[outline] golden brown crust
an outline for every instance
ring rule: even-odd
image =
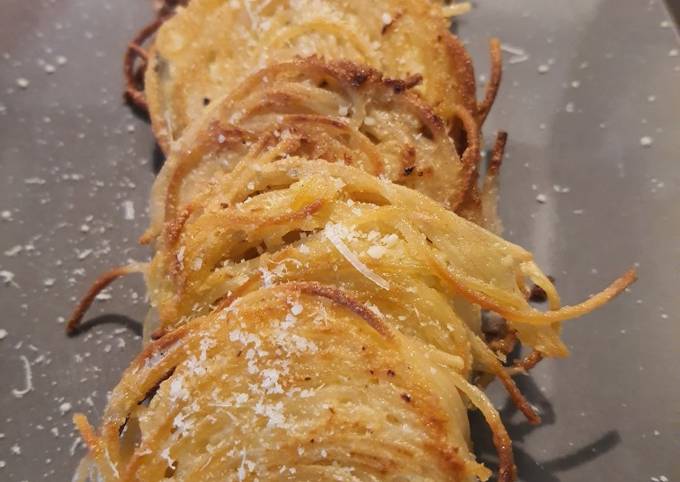
[[[162,24],[170,18],[178,7],[187,5],[188,0],[155,0],[156,18],[143,27],[128,44],[124,57],[123,70],[125,81],[124,96],[128,102],[141,111],[148,114],[148,106],[144,90],[144,74],[149,62],[149,53],[145,48],[145,44],[149,43]]]
[[[407,359],[415,353],[409,342],[351,297],[335,287],[295,282],[248,295],[231,308],[194,321],[156,341],[126,372],[111,396],[99,436],[79,414],[75,420],[92,452],[90,456],[105,480],[158,480],[164,475],[166,462],[180,476],[212,480],[214,460],[193,452],[201,447],[188,442],[202,430],[213,433],[220,429],[219,443],[210,450],[219,456],[221,477],[236,477],[243,456],[240,447],[249,455],[256,440],[259,456],[250,471],[265,480],[278,471],[281,463],[296,470],[291,473],[304,480],[316,470],[329,477],[342,473],[344,464],[350,463],[354,473],[383,478],[401,474],[419,474],[429,480],[468,481],[471,473],[485,473],[470,458],[459,431],[463,406],[452,384],[450,393],[433,396],[429,383],[445,383],[447,370],[414,366]],[[273,356],[273,339],[284,335],[269,336],[278,324],[267,320],[281,318],[290,308],[289,302],[297,305],[295,318],[285,330],[307,348]],[[230,388],[258,393],[264,407],[280,406],[274,411],[249,411],[228,401]],[[341,389],[346,385],[358,387],[357,397],[321,405],[317,398]],[[298,433],[287,443],[278,434],[280,424],[291,424],[300,417]],[[396,437],[392,419],[411,427],[410,438]],[[131,447],[123,447],[128,425],[135,425],[139,434]],[[249,433],[238,429],[269,417],[269,424]],[[301,400],[294,390],[299,383],[310,388]],[[246,354],[241,344],[258,346],[258,355]],[[275,386],[267,381],[260,387],[262,373],[275,377]],[[228,422],[205,424],[205,415]],[[366,430],[373,434],[370,447],[363,442]],[[282,358],[291,362],[285,372],[278,368]],[[360,397],[362,383],[368,398]],[[239,447],[235,454],[226,449],[231,446]],[[183,439],[171,427],[180,427]],[[251,370],[254,359],[260,368]],[[240,424],[228,423],[235,416]],[[322,314],[323,324],[314,320]],[[380,451],[373,444],[380,439]]]
[[[469,140],[460,160],[443,122],[418,96],[408,90],[416,81],[397,81],[385,78],[375,70],[346,61],[329,63],[313,57],[269,66],[247,78],[229,96],[213,105],[203,118],[188,129],[171,154],[154,187],[154,197],[165,199],[152,212],[152,227],[143,239],[147,242],[157,236],[162,222],[172,222],[196,191],[218,171],[228,171],[236,158],[259,156],[263,150],[278,146],[279,155],[303,155],[359,167],[371,173],[417,189],[452,209],[460,204],[471,184],[470,180],[479,160],[479,133],[473,116],[462,107],[456,107],[455,113],[462,118]],[[312,99],[318,99],[318,108]]]
[[[329,299],[338,304],[346,307],[366,321],[374,329],[383,336],[388,337],[390,334],[383,322],[372,312],[360,303],[346,295],[342,290],[329,286],[325,286],[315,282],[297,282],[286,285],[290,288],[307,294],[319,296]]]
[[[490,41],[490,62],[491,66],[489,78],[486,86],[483,100],[478,103],[477,108],[477,118],[480,126],[483,124],[492,107],[498,92],[502,78],[502,55],[500,41],[493,37]]]
[[[144,77],[144,96],[146,107],[151,123],[151,128],[157,143],[163,152],[167,154],[169,152],[172,141],[162,109],[149,107],[161,104],[160,93],[160,75],[158,72],[162,68],[159,62],[159,58],[153,43],[147,51],[147,65]],[[151,75],[152,71],[157,73]]]
[[[302,15],[290,18],[285,26],[297,35],[309,35],[312,49],[321,54],[328,60],[348,58],[358,60],[349,47],[345,52],[341,46],[335,51],[323,49],[323,41],[314,36],[319,31],[338,37],[338,46],[345,42],[349,45],[364,42],[360,50],[363,63],[369,64],[393,78],[422,77],[425,84],[418,89],[425,99],[448,124],[451,120],[452,105],[461,105],[476,115],[475,84],[471,61],[459,40],[448,31],[448,25],[440,6],[409,0],[380,1],[385,5],[345,3],[328,3],[328,8],[336,10],[354,25],[355,29],[330,25],[331,14],[318,21],[312,12],[320,7],[297,6]],[[179,138],[189,119],[196,119],[181,103],[192,102],[185,96],[190,92],[205,88],[211,92],[215,91],[207,79],[208,74],[199,73],[204,67],[203,62],[211,62],[211,68],[221,68],[220,62],[233,62],[228,53],[224,55],[218,50],[207,53],[213,46],[210,40],[202,41],[210,35],[211,23],[204,23],[204,32],[193,31],[204,16],[222,15],[228,23],[231,14],[227,8],[209,0],[194,0],[180,16],[164,26],[150,58],[146,82],[152,122],[162,148],[167,153],[172,141]],[[407,37],[412,40],[409,46],[415,63],[399,67],[395,54]],[[268,62],[286,60],[291,55],[287,49],[276,47],[267,47]],[[264,24],[272,22],[276,25],[278,17],[255,8],[248,11]],[[241,60],[228,69],[238,69],[240,74],[233,72],[221,78],[228,83],[244,74]],[[194,41],[179,48],[169,46],[173,39],[194,34]],[[270,43],[277,35],[255,32],[256,42]],[[179,72],[188,61],[196,73],[184,77]],[[184,85],[180,88],[173,88],[172,83],[191,82],[204,87],[192,87]],[[386,12],[390,12],[391,20],[388,31],[381,22]],[[255,62],[257,46],[246,62]],[[374,23],[380,24],[380,33],[372,30]],[[169,62],[176,74],[170,74],[166,66]],[[229,86],[223,85],[221,94],[229,93]],[[381,55],[374,55],[370,49],[377,48]],[[271,48],[279,48],[277,52],[271,52]],[[238,42],[234,36],[229,42]],[[370,46],[368,39],[375,37]],[[222,46],[228,40],[220,40]],[[212,92],[208,97],[214,101]],[[293,50],[295,56],[301,52]],[[171,75],[180,76],[175,79]]]
[[[457,96],[460,105],[474,116],[477,116],[476,89],[476,83],[473,63],[471,57],[458,37],[451,33],[447,34],[442,34],[448,52],[456,73],[452,76],[452,82],[456,85]]]

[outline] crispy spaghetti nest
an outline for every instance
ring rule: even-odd
[[[449,23],[441,5],[414,0],[379,0],[367,2],[338,2],[327,0],[278,0],[266,2],[211,0],[193,0],[186,8],[182,8],[160,28],[153,43],[145,78],[145,92],[155,134],[160,144],[166,152],[192,121],[199,118],[205,109],[205,99],[214,102],[230,92],[241,78],[270,63],[315,54],[328,60],[343,59],[368,65],[393,78],[406,78],[421,74],[423,81],[416,89],[454,132],[454,138],[460,135],[456,108],[461,106],[478,118],[480,114],[475,99],[475,82],[470,58],[461,44],[448,30]]]
[[[277,0],[254,4],[247,0],[194,0],[186,10],[166,0],[157,21],[142,31],[125,56],[129,95],[142,108],[147,99],[158,140],[170,156],[152,194],[152,226],[144,238],[155,241],[156,251],[150,265],[134,264],[113,270],[100,277],[76,309],[67,329],[73,330],[98,291],[126,273],[143,271],[157,321],[144,324],[151,341],[114,390],[98,433],[81,414],[74,418],[90,450],[77,476],[108,480],[391,479],[471,481],[490,477],[470,452],[466,405],[478,407],[490,425],[499,457],[499,482],[515,480],[511,442],[494,407],[479,389],[497,377],[532,424],[541,420],[510,378],[549,356],[564,356],[568,351],[560,339],[561,321],[583,315],[612,299],[636,278],[633,270],[578,306],[561,307],[557,291],[526,251],[481,228],[501,231],[496,213],[497,179],[506,136],[499,133],[482,187],[478,185],[479,129],[493,102],[500,78],[500,44],[492,40],[491,82],[481,103],[474,101],[474,78],[466,52],[446,31],[444,17],[468,7],[415,1],[333,2],[326,0]],[[528,279],[545,291],[550,310],[536,311],[527,301]],[[502,364],[517,338],[534,351],[512,367]],[[482,308],[506,319],[497,332],[485,332],[479,319]],[[161,28],[151,57],[142,46],[176,9],[180,13]],[[146,96],[141,92],[138,75],[148,62]]]
[[[361,305],[336,287],[310,283],[289,283],[253,292],[221,310],[193,321],[147,346],[127,370],[112,393],[98,434],[81,415],[75,419],[92,453],[80,470],[85,477],[91,464],[103,481],[143,480],[149,482],[164,480],[390,480],[394,477],[433,481],[470,481],[488,478],[490,472],[475,461],[469,447],[469,431],[462,393],[483,411],[501,443],[508,444],[502,455],[507,462],[509,440],[492,405],[458,373],[460,361],[392,329],[382,316]]]
[[[182,214],[168,223],[146,276],[153,305],[160,311],[161,328],[172,327],[193,316],[204,313],[259,286],[286,280],[310,280],[350,287],[362,300],[391,300],[390,310],[405,311],[407,322],[394,321],[407,327],[420,318],[399,303],[413,293],[415,300],[430,288],[450,300],[457,299],[500,313],[519,333],[520,339],[548,356],[565,356],[566,349],[559,339],[559,321],[578,316],[604,303],[621,290],[621,283],[577,306],[560,308],[560,300],[552,284],[533,263],[530,253],[453,214],[425,196],[409,189],[382,180],[351,167],[295,157],[277,158],[275,150],[265,152],[257,159],[245,159],[230,173],[223,176],[186,207]],[[527,303],[526,277],[546,290],[551,311],[538,312]],[[468,328],[479,333],[479,322],[468,321]],[[442,316],[451,316],[444,310]]]
[[[427,359],[447,359],[448,382],[483,412],[492,428],[501,463],[499,481],[514,480],[511,443],[492,405],[470,381],[478,377],[483,386],[496,376],[532,424],[541,420],[510,378],[546,356],[563,356],[568,352],[560,339],[560,321],[585,314],[612,299],[636,278],[632,271],[580,305],[562,307],[551,281],[539,271],[528,252],[459,217],[422,194],[342,164],[288,156],[279,158],[276,146],[254,158],[244,159],[229,173],[223,173],[185,208],[183,214],[165,225],[152,262],[144,270],[152,305],[160,317],[151,347],[163,347],[186,335],[197,339],[219,327],[235,305],[253,309],[238,319],[237,327],[262,334],[264,342],[280,344],[279,338],[256,326],[260,310],[271,320],[270,293],[288,286],[314,286],[314,294],[338,302],[364,319],[378,334],[408,343],[407,353],[422,353],[421,346],[428,346]],[[167,410],[163,397],[147,418],[139,417],[153,442],[136,444],[130,460],[119,455],[129,442],[119,441],[118,432],[130,415],[105,420],[100,436],[81,418],[77,419],[100,474],[108,480],[153,480],[163,467],[157,460],[167,458],[172,446],[177,445],[174,458],[191,476],[204,473],[187,454],[205,452],[214,428],[210,423],[184,430],[187,414]],[[480,307],[502,315],[523,344],[536,352],[520,364],[506,370],[502,363],[504,351],[494,352],[484,340],[480,324]],[[158,383],[168,392],[183,393],[173,371],[167,383],[163,381],[170,370],[166,368],[143,380],[124,378],[109,406],[109,411],[137,404]],[[466,425],[456,421],[450,428],[458,442],[444,452],[457,455],[447,467],[448,478],[454,481],[489,475],[464,452],[460,434],[467,433]],[[184,405],[205,415],[218,406],[194,407],[217,388],[215,382],[202,383],[202,369],[190,376],[197,389],[187,393]],[[228,430],[240,431],[244,425],[267,422],[256,399],[244,403],[246,419],[237,419]],[[551,311],[541,312],[527,304],[527,278],[545,290]],[[409,464],[407,469],[395,460],[378,470],[403,474],[421,470],[425,480],[448,480],[440,475],[430,476],[436,461],[428,462],[427,469]],[[196,367],[197,360],[223,359],[225,348],[220,343],[210,356],[191,355],[191,349],[180,349],[186,367]],[[221,473],[239,469],[237,456],[221,457],[214,470]],[[223,394],[239,390],[230,377],[219,371]],[[373,445],[377,433],[362,431],[361,443]],[[101,287],[124,272],[124,268],[102,278]],[[323,359],[332,368],[345,362],[330,355]],[[395,408],[386,401],[369,410],[390,410]],[[288,465],[303,464],[304,457],[289,459]],[[439,384],[437,393],[458,393]],[[136,375],[140,365],[138,361],[127,371]],[[390,461],[394,453],[384,453],[377,458]],[[363,365],[355,360],[346,362],[353,369]],[[420,394],[426,398],[436,393],[426,389]],[[286,360],[276,351],[273,360]],[[170,394],[170,402],[177,403],[177,397]]]
[[[279,155],[297,155],[355,166],[371,174],[418,190],[450,209],[456,209],[467,195],[479,157],[479,134],[474,121],[466,122],[468,145],[460,158],[443,123],[420,98],[409,90],[421,80],[418,76],[405,81],[387,79],[372,69],[346,61],[326,63],[316,57],[271,65],[249,76],[226,97],[210,106],[203,116],[187,129],[170,154],[153,187],[150,228],[145,237],[148,242],[157,235],[163,222],[173,218],[220,173],[231,171],[241,159],[257,157],[264,150],[277,146]]]

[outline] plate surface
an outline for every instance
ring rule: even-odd
[[[503,88],[485,130],[490,137],[498,128],[509,130],[510,142],[502,179],[502,213],[508,238],[534,251],[543,270],[554,275],[566,303],[576,301],[604,286],[633,263],[639,264],[640,281],[608,307],[565,326],[564,336],[573,353],[571,359],[545,362],[522,385],[545,418],[542,426],[529,427],[510,409],[503,411],[516,443],[516,455],[522,481],[539,482],[680,480],[680,158],[680,62],[678,38],[664,5],[658,0],[575,0],[567,2],[505,0],[481,3],[459,23],[459,32],[474,56],[479,78],[486,72],[486,38],[498,35],[506,46]],[[138,323],[146,312],[142,280],[131,278],[112,288],[91,312],[89,333],[74,339],[64,337],[62,321],[89,282],[102,270],[149,254],[134,242],[146,224],[146,201],[157,161],[148,125],[133,116],[121,100],[121,60],[124,46],[135,30],[150,18],[149,1],[4,0],[0,36],[0,269],[0,287],[0,363],[4,389],[0,391],[0,481],[69,480],[82,451],[69,421],[74,411],[85,411],[96,419],[105,405],[106,395],[140,345]],[[476,445],[481,455],[493,460],[482,432]],[[33,389],[26,394],[25,363],[29,363]],[[505,401],[497,387],[491,391],[501,408]]]

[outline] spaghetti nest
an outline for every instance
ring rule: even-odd
[[[627,284],[629,277],[581,304],[562,308],[554,287],[533,262],[530,253],[453,214],[429,198],[410,189],[381,180],[355,168],[296,157],[277,158],[276,148],[257,159],[246,159],[187,206],[179,216],[168,222],[146,276],[152,303],[158,311],[162,332],[198,314],[204,314],[256,288],[284,281],[314,281],[348,288],[363,302],[372,302],[407,332],[427,326],[427,333],[439,326],[438,335],[417,335],[442,348],[458,345],[449,341],[450,316],[461,318],[470,330],[479,332],[479,311],[475,306],[497,312],[511,323],[522,341],[549,356],[564,356],[567,351],[559,339],[559,322],[583,314],[607,301]],[[527,303],[526,278],[546,290],[551,311],[538,312]],[[417,308],[423,299],[433,308]],[[449,302],[454,313],[444,305]]]
[[[309,158],[355,166],[370,174],[416,189],[450,209],[458,209],[470,189],[479,158],[479,134],[476,122],[460,110],[467,129],[467,143],[460,158],[442,120],[410,89],[422,81],[418,75],[407,81],[387,79],[375,70],[346,61],[326,63],[316,57],[270,65],[245,79],[221,101],[213,103],[202,117],[189,127],[171,152],[154,185],[151,210],[151,227],[144,239],[151,240],[157,235],[165,218],[172,218],[220,173],[230,171],[245,157],[255,157],[264,150],[276,145],[280,155],[303,155]]]
[[[560,322],[595,309],[623,290],[635,277],[631,272],[582,304],[560,308],[556,290],[524,250],[459,217],[415,190],[381,180],[354,167],[298,157],[278,157],[274,147],[255,159],[245,159],[190,202],[181,215],[166,224],[150,266],[145,269],[149,293],[158,316],[151,343],[127,371],[112,397],[98,435],[81,416],[76,419],[92,454],[83,467],[93,463],[104,480],[213,480],[217,475],[235,480],[271,479],[278,471],[293,469],[287,477],[305,480],[315,474],[326,481],[348,471],[358,478],[401,476],[458,481],[484,479],[490,474],[471,456],[462,399],[479,408],[490,424],[501,463],[499,481],[514,480],[511,443],[493,406],[472,382],[482,375],[498,377],[530,422],[540,420],[509,377],[522,367],[508,370],[501,362],[504,355],[489,348],[481,331],[480,307],[503,315],[522,342],[541,356],[563,356],[568,352],[559,337]],[[546,291],[551,311],[539,312],[527,303],[527,279]],[[318,393],[319,398],[306,399],[300,393]]]
[[[115,269],[98,279],[76,309],[67,327],[73,331],[98,292],[118,277],[131,272],[144,272],[152,307],[145,326],[147,344],[112,393],[98,431],[80,414],[74,419],[90,450],[79,469],[76,480],[134,481],[187,480],[374,480],[471,481],[488,479],[491,474],[471,453],[467,408],[478,407],[491,428],[499,459],[499,482],[515,479],[511,442],[495,408],[480,389],[496,377],[531,423],[541,420],[511,379],[545,357],[565,357],[567,349],[560,339],[561,322],[585,314],[612,299],[636,278],[632,270],[583,303],[563,307],[554,287],[525,250],[496,236],[501,227],[496,214],[497,181],[506,135],[499,134],[482,184],[479,180],[480,127],[494,99],[500,77],[499,44],[492,41],[492,79],[482,102],[475,101],[474,77],[467,53],[449,32],[446,17],[466,10],[465,4],[408,0],[340,1],[321,0],[192,0],[158,2],[159,17],[131,43],[125,61],[129,96],[138,106],[148,106],[156,136],[168,158],[152,190],[150,226],[141,241],[154,244],[153,260]],[[507,322],[495,339],[482,330],[482,310],[495,312]],[[527,302],[531,284],[545,291],[549,310],[540,312]],[[505,359],[516,337],[532,352],[518,364]],[[156,34],[150,53],[141,46]],[[143,93],[139,70],[147,66]]]
[[[81,477],[94,469],[104,481],[141,480],[149,482],[164,480],[222,481],[227,480],[391,480],[470,481],[487,478],[490,472],[476,462],[470,451],[466,407],[460,393],[481,409],[494,428],[508,458],[509,441],[494,407],[459,374],[462,361],[395,330],[378,314],[361,306],[336,287],[301,282],[260,289],[207,316],[196,318],[159,340],[152,342],[124,373],[120,384],[112,392],[99,435],[81,415],[75,419],[92,454],[80,467]]]
[[[448,126],[458,129],[457,110],[460,105],[477,118],[482,118],[487,107],[478,108],[475,99],[475,83],[470,58],[460,43],[449,31],[445,8],[438,3],[415,0],[334,1],[326,0],[276,0],[264,2],[252,2],[248,0],[194,0],[160,27],[148,56],[149,66],[146,70],[144,91],[156,137],[166,152],[192,121],[200,117],[207,106],[234,88],[239,79],[271,63],[316,55],[326,60],[343,59],[371,66],[389,77],[405,79],[417,73],[423,77],[416,89]]]

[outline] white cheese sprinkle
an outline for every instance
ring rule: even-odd
[[[653,138],[649,136],[644,136],[640,138],[640,145],[643,147],[650,147],[653,143]]]
[[[379,286],[384,289],[389,290],[390,286],[389,282],[368,268],[346,245],[341,238],[341,234],[344,230],[344,226],[329,223],[325,225],[324,234],[346,260],[358,271],[367,278]]]
[[[134,220],[135,218],[135,211],[134,204],[131,200],[126,200],[122,202],[122,206],[124,211],[124,219],[127,220]]]
[[[32,390],[33,390],[32,373],[30,363],[26,356],[21,355],[20,357],[22,361],[24,366],[25,386],[22,390],[14,389],[12,390],[12,394],[17,398],[21,398]],[[1,336],[0,339],[5,337]]]
[[[79,260],[83,260],[89,256],[93,251],[92,249],[86,249],[82,251],[77,251],[77,257]]]
[[[19,245],[17,245],[5,251],[4,252],[5,256],[12,257],[18,254],[23,250],[23,246]]]
[[[12,272],[5,270],[0,270],[0,277],[2,281],[5,285],[13,285],[17,286],[15,282],[14,283],[15,274]]]
[[[375,245],[368,247],[367,253],[371,258],[377,259],[381,258],[387,251],[387,249],[383,246]]]
[[[183,380],[180,378],[174,378],[170,385],[170,391],[169,393],[170,397],[173,401],[178,399],[185,400],[187,399],[189,395],[188,391],[184,388],[183,384]]]

